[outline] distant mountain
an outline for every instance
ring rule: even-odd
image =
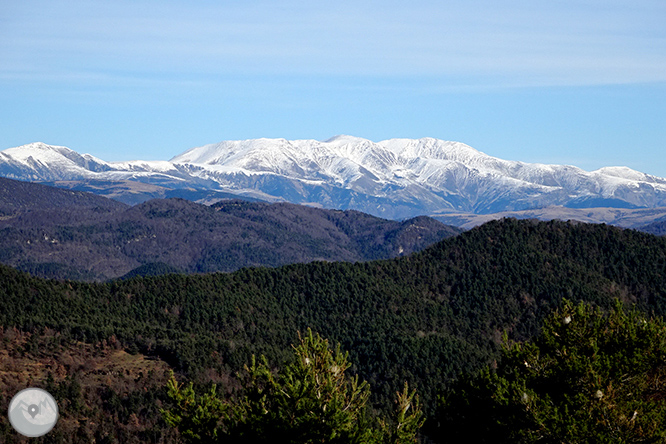
[[[29,200],[18,209],[0,218],[0,262],[4,263],[43,277],[85,280],[104,280],[127,275],[148,275],[179,271],[188,273],[230,271],[249,266],[276,266],[299,262],[322,261],[362,261],[396,257],[420,250],[446,237],[458,234],[459,230],[426,217],[418,217],[402,222],[386,220],[358,212],[325,210],[285,203],[271,204],[236,200],[219,202],[212,207],[180,199],[152,200],[132,207],[98,196],[67,191],[39,185],[5,179],[0,182],[0,209],[10,207],[6,202],[18,202],[16,197],[22,195]],[[30,203],[31,196],[40,196],[36,203]]]
[[[660,236],[666,235],[666,220],[662,220],[660,221],[654,222],[646,225],[639,228],[638,229],[645,232]]]
[[[324,142],[309,140],[262,139],[224,142],[191,149],[169,161],[149,162],[138,161],[110,163],[60,147],[36,143],[0,152],[0,175],[23,180],[48,181],[58,185],[75,188],[86,182],[92,191],[104,194],[110,186],[115,187],[110,195],[119,200],[131,203],[169,191],[186,190],[194,200],[214,201],[217,193],[270,201],[282,201],[338,209],[354,209],[378,216],[393,219],[452,213],[487,214],[506,211],[519,211],[554,206],[573,208],[605,207],[626,209],[666,207],[666,179],[648,175],[623,167],[609,167],[590,172],[571,166],[534,164],[503,160],[487,155],[461,143],[430,139],[392,139],[376,143],[365,139],[347,136],[338,136]],[[127,182],[140,183],[154,187],[147,191],[129,189],[125,191],[119,185]]]
[[[180,197],[196,201],[213,201],[226,198],[241,197],[247,200],[258,200],[249,193],[239,192],[230,193],[220,189],[216,183],[195,177],[189,171],[193,166],[177,165],[163,161],[141,161],[109,163],[86,154],[81,155],[66,147],[47,145],[43,143],[33,143],[0,152],[0,176],[17,180],[37,182],[80,191],[86,191],[105,196],[132,205],[156,198]],[[264,196],[258,196],[262,201]]]
[[[489,214],[449,213],[432,216],[443,223],[459,227],[463,229],[470,229],[492,220],[507,218],[549,220],[560,220],[564,221],[573,220],[588,223],[604,223],[610,225],[647,231],[644,227],[648,224],[666,220],[666,207],[633,209],[611,208],[570,208],[558,206],[551,206],[543,208],[519,211],[511,211]]]

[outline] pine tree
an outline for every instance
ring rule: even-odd
[[[496,370],[487,368],[476,376],[464,378],[445,396],[440,417],[442,435],[449,442],[467,442],[558,443],[563,442],[636,443],[663,442],[666,437],[666,355],[666,324],[659,318],[650,318],[635,310],[626,311],[619,301],[608,314],[587,304],[574,305],[566,300],[563,307],[547,319],[541,333],[535,340],[525,343],[506,343]]]
[[[257,360],[254,356],[242,375],[243,393],[238,399],[220,399],[214,387],[203,395],[196,394],[192,384],[178,384],[173,376],[167,388],[173,407],[162,411],[168,424],[179,429],[183,438],[190,442],[319,443],[362,443],[403,444],[416,442],[416,437],[423,423],[423,415],[415,392],[410,392],[406,383],[402,393],[398,393],[396,416],[390,420],[375,420],[369,415],[368,402],[370,391],[368,384],[348,375],[351,364],[348,360],[348,354],[341,351],[339,344],[334,350],[329,347],[328,341],[309,330],[304,337],[299,337],[300,343],[294,347],[294,360],[281,371],[274,371],[264,356]]]

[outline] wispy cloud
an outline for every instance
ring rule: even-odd
[[[87,73],[99,73],[99,79],[123,78],[123,73],[136,72],[202,78],[212,75],[267,75],[414,76],[471,79],[480,86],[512,84],[537,85],[666,82],[666,6],[661,2],[648,1],[624,2],[571,1],[549,2],[505,1],[400,2],[344,1],[322,3],[301,1],[281,2],[157,2],[145,0],[105,2],[101,1],[28,1],[0,13],[4,31],[0,31],[0,74],[5,78],[19,75],[75,77]]]

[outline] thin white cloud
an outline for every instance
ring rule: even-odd
[[[96,73],[104,80],[127,77],[128,73],[210,80],[210,76],[257,75],[418,76],[486,86],[603,84],[607,83],[666,82],[666,7],[655,1],[613,2],[581,1],[537,2],[516,1],[384,2],[359,1],[317,2],[155,2],[146,0],[105,2],[89,1],[27,1],[0,14],[4,31],[0,31],[0,74],[4,79],[26,76],[63,79]]]

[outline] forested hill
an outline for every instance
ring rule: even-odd
[[[403,221],[386,220],[355,211],[334,211],[283,203],[272,204],[227,200],[210,207],[181,199],[156,199],[131,207],[90,193],[72,192],[36,184],[0,179],[0,262],[42,277],[97,281],[137,274],[159,274],[169,270],[193,273],[236,270],[248,266],[278,266],[290,263],[318,260],[335,261],[360,261],[396,257],[420,250],[446,237],[458,234],[460,230],[426,217],[419,217]]]
[[[129,207],[125,204],[94,194],[85,192],[65,190],[35,183],[24,182],[0,177],[0,216],[14,215],[20,212],[37,209],[62,209],[66,208],[71,211],[80,210],[120,210]]]
[[[35,279],[6,267],[0,267],[0,325],[41,332],[45,327],[69,337],[93,343],[113,337],[129,350],[160,356],[177,369],[199,379],[214,377],[233,386],[233,374],[257,352],[277,363],[289,352],[298,332],[311,328],[349,352],[354,371],[371,384],[376,405],[386,406],[406,380],[417,389],[428,413],[433,413],[435,395],[458,373],[472,371],[496,358],[502,333],[507,332],[512,339],[530,338],[538,331],[541,320],[565,298],[589,301],[607,308],[616,297],[662,316],[666,310],[666,239],[648,234],[601,225],[505,220],[489,223],[439,243],[419,253],[398,259],[359,263],[310,263],[271,268],[244,269],[231,274],[171,275],[100,284]]]
[[[666,235],[666,221],[657,221],[639,228],[645,232],[657,235],[662,236]]]

